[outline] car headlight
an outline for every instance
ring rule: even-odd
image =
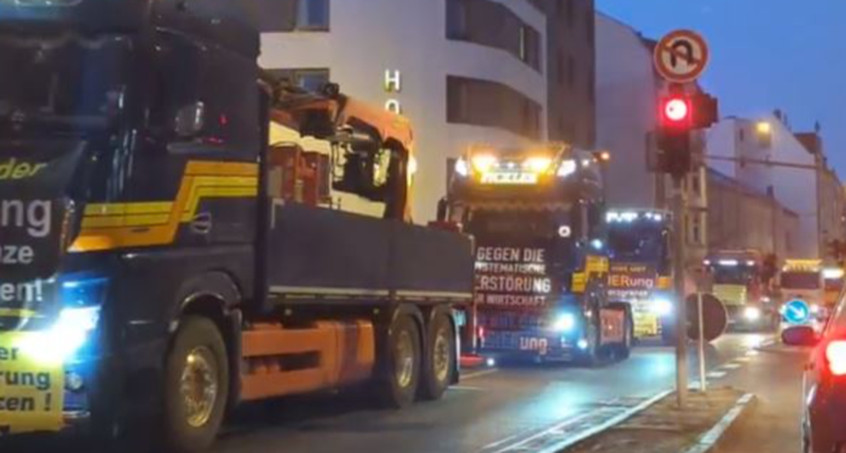
[[[574,314],[570,313],[565,313],[559,315],[554,321],[551,326],[553,331],[558,332],[566,332],[570,331],[574,329],[576,325],[576,318]]]
[[[656,315],[663,317],[668,315],[672,313],[673,309],[673,304],[670,300],[662,298],[658,298],[650,301],[649,306],[651,312]]]
[[[743,312],[744,318],[750,321],[755,321],[761,318],[762,314],[760,308],[756,307],[746,307]]]

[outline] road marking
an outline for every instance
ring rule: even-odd
[[[567,426],[575,423],[592,415],[594,412],[589,412],[566,419],[547,429],[519,441],[518,443],[509,445],[502,449],[497,450],[493,453],[503,453],[505,452],[519,450],[519,447],[536,439],[557,431]],[[499,442],[500,446],[503,443]]]
[[[750,357],[754,357],[759,355],[760,354],[759,351],[755,350],[750,350],[746,352],[746,356]]]
[[[459,385],[455,385],[448,388],[451,390],[464,391],[485,391],[489,389],[487,389],[479,387],[463,386]]]
[[[748,357],[739,357],[734,359],[735,362],[746,363],[750,362],[752,358]]]
[[[722,365],[721,368],[728,370],[735,370],[741,368],[741,365],[736,363],[729,363]]]
[[[496,369],[489,369],[487,370],[482,370],[470,373],[464,374],[462,374],[461,379],[462,380],[466,380],[473,379],[490,374],[494,373],[500,370]]]
[[[744,407],[750,403],[755,395],[747,393],[738,399],[734,407],[726,413],[722,419],[699,439],[697,444],[687,450],[683,453],[705,453],[712,449],[726,431],[743,411]]]
[[[727,373],[723,371],[710,371],[706,376],[707,378],[714,379],[719,379],[724,377],[728,374]]]

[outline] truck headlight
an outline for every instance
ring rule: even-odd
[[[810,308],[811,313],[814,314],[819,314],[821,310],[821,307],[817,304],[812,304]]]
[[[669,299],[663,298],[657,298],[651,300],[649,306],[652,313],[661,317],[667,316],[671,314],[673,310],[673,303]]]
[[[21,350],[34,359],[51,364],[61,364],[72,358],[85,344],[88,340],[92,331],[97,328],[100,317],[101,307],[105,299],[108,286],[108,278],[77,274],[67,276],[61,280],[61,287],[59,295],[63,307],[56,320],[50,327],[25,337],[21,346]]]
[[[72,357],[88,340],[90,332],[95,329],[98,323],[100,314],[100,306],[95,307],[73,308],[66,308],[61,311],[57,320],[52,326],[45,330],[25,337],[20,346],[23,352],[34,359],[45,363],[60,364]]]
[[[576,172],[577,168],[577,164],[575,160],[568,159],[562,161],[559,165],[557,172],[557,177],[566,177]]]
[[[761,318],[762,314],[760,308],[756,307],[746,307],[743,312],[744,318],[750,321],[756,321]]]
[[[576,318],[574,314],[570,313],[563,313],[558,316],[554,321],[552,325],[552,330],[556,332],[568,332],[572,330],[576,327]]]

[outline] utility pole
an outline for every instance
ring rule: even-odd
[[[686,403],[688,390],[687,342],[687,309],[685,301],[685,251],[686,229],[685,221],[686,205],[682,182],[684,177],[679,175],[673,175],[673,197],[672,208],[674,219],[674,286],[677,297],[676,314],[676,372],[677,403],[680,407],[684,407]]]

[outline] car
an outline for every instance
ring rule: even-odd
[[[814,346],[803,376],[804,404],[802,420],[803,447],[805,453],[846,453],[846,404],[846,292],[840,296],[837,308],[821,332],[808,325],[794,326],[784,330],[782,338],[787,345],[801,345]]]

